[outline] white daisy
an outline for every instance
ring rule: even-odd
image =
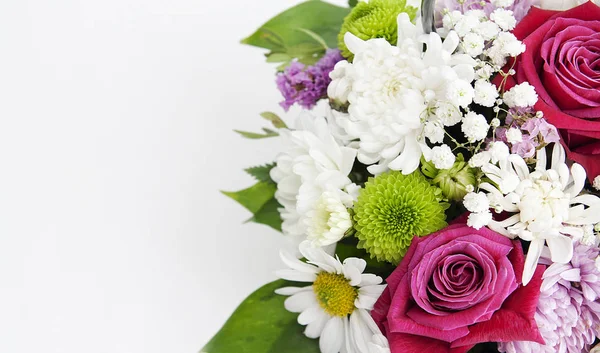
[[[489,222],[488,227],[511,238],[517,237],[530,242],[523,275],[523,283],[527,284],[531,279],[545,244],[547,245],[553,262],[560,263],[569,263],[573,253],[573,239],[581,239],[584,235],[582,226],[597,224],[600,220],[600,198],[590,194],[581,194],[586,178],[586,173],[581,165],[574,163],[570,170],[565,161],[565,152],[560,144],[554,144],[550,169],[546,168],[546,149],[539,149],[537,156],[537,163],[534,171],[530,173],[527,164],[520,155],[512,154],[506,159],[501,160],[496,164],[488,163],[482,167],[482,171],[497,187],[489,183],[481,183],[480,188],[486,191],[491,206],[498,211],[505,211],[513,215],[505,220]]]
[[[282,251],[281,258],[290,269],[277,271],[278,277],[292,281],[313,283],[305,287],[287,287],[279,289],[275,293],[291,296],[285,301],[285,308],[290,311],[299,313],[298,322],[302,325],[306,325],[305,334],[308,338],[319,339],[321,353],[359,353],[368,352],[374,335],[382,335],[369,313],[386,286],[382,284],[382,278],[376,275],[363,273],[366,266],[365,260],[357,258],[346,258],[343,263],[329,255],[321,248],[313,248],[307,240],[300,244],[300,251],[307,260],[307,264]]]

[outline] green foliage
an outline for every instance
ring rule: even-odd
[[[274,17],[263,25],[253,34],[242,40],[242,43],[267,49],[270,51],[267,55],[267,62],[283,63],[278,69],[283,69],[292,60],[296,58],[301,62],[308,65],[314,64],[325,52],[326,48],[335,48],[337,44],[336,37],[341,26],[344,18],[349,12],[348,8],[339,7],[320,0],[309,0],[287,10]]]
[[[277,132],[267,128],[263,128],[264,133],[257,133],[238,130],[234,130],[234,133],[235,132],[246,138],[251,139],[261,139],[278,136],[279,135]]]
[[[199,353],[319,353],[318,340],[311,340],[303,334],[304,327],[297,323],[297,314],[289,312],[285,309],[283,303],[286,297],[275,294],[274,291],[278,288],[290,285],[286,281],[279,280],[263,286],[248,297],[235,311],[223,327]]]
[[[262,166],[258,166],[252,167],[245,169],[245,173],[246,172],[252,176],[258,181],[266,182],[270,183],[274,183],[270,176],[270,172],[276,165],[275,163],[271,163]]]
[[[247,222],[253,222],[267,225],[281,232],[281,220],[280,215],[277,209],[281,207],[274,197],[276,187],[275,183],[260,181],[253,186],[246,189],[235,192],[228,192],[222,191],[222,193],[236,201],[254,214]]]
[[[385,38],[391,45],[396,45],[398,40],[397,33],[397,18],[400,13],[404,12],[408,14],[411,20],[415,19],[417,9],[406,4],[406,0],[371,0],[368,2],[358,2],[345,19],[338,36],[338,46],[342,53],[342,55],[350,61],[353,59],[353,55],[346,46],[344,40],[345,33],[349,32],[364,40],[376,38]]]
[[[354,7],[357,5],[358,1],[359,0],[349,0],[348,3],[349,7],[353,8]]]
[[[287,128],[287,126],[283,120],[276,114],[271,112],[264,112],[260,113],[261,117],[271,122],[275,128]]]
[[[414,236],[425,236],[443,228],[447,225],[445,211],[449,205],[440,201],[441,191],[436,187],[432,186],[426,178],[418,171],[408,175],[404,175],[400,172],[392,171],[369,179],[362,190],[354,207],[354,226],[359,248],[364,248],[371,256],[379,261],[385,261],[398,264],[406,252]]]

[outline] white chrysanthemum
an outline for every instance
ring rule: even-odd
[[[552,261],[558,263],[566,263],[570,261],[573,253],[573,239],[580,239],[584,236],[582,226],[597,224],[600,220],[600,198],[590,194],[580,194],[585,184],[586,174],[582,166],[576,163],[570,169],[565,162],[565,152],[560,144],[554,144],[551,167],[546,170],[546,149],[538,150],[536,169],[530,173],[527,164],[520,155],[512,154],[506,159],[499,161],[498,165],[489,163],[481,168],[484,173],[497,187],[489,183],[481,183],[480,189],[487,191],[491,206],[514,215],[502,221],[490,221],[488,227],[511,238],[517,237],[530,242],[523,275],[523,283],[526,284],[530,281],[545,244],[548,246]]]
[[[505,31],[509,31],[515,28],[517,22],[513,14],[513,11],[505,9],[499,8],[495,10],[490,14],[490,19],[496,23],[501,29]]]
[[[480,79],[475,82],[475,89],[474,101],[475,103],[486,107],[493,107],[498,97],[498,92],[496,86],[484,79]]]
[[[312,248],[308,242],[303,242],[300,246],[300,252],[308,261],[305,263],[282,251],[281,258],[290,269],[278,271],[277,275],[281,278],[297,282],[308,282],[313,284],[305,287],[287,287],[279,289],[275,293],[291,296],[285,301],[285,307],[288,311],[299,313],[298,322],[306,327],[304,332],[307,337],[315,339],[319,338],[319,345],[322,353],[361,353],[370,351],[369,345],[374,335],[382,335],[369,313],[386,286],[382,284],[382,278],[371,274],[363,274],[366,267],[365,260],[357,258],[346,258],[343,263],[329,255],[321,248]]]
[[[436,168],[444,170],[452,168],[455,162],[456,158],[449,146],[445,144],[433,147],[431,156],[431,160]]]
[[[483,115],[472,112],[468,112],[463,119],[461,129],[468,141],[472,143],[478,141],[485,139],[489,130],[489,125],[487,121]]]
[[[276,198],[283,207],[280,212],[283,221],[282,230],[286,234],[298,237],[299,242],[306,234],[306,224],[305,217],[325,190],[342,190],[351,191],[356,187],[348,177],[353,166],[356,154],[356,150],[352,148],[341,146],[332,135],[324,118],[316,118],[305,111],[299,118],[297,130],[281,130],[281,135],[285,142],[284,152],[279,155],[276,160],[277,166],[271,170],[270,176],[277,184]]]
[[[346,103],[348,100],[348,95],[350,92],[351,87],[351,83],[350,79],[346,78],[346,70],[351,64],[344,60],[339,62],[334,66],[334,70],[331,71],[329,75],[332,80],[327,89],[327,94],[330,99],[336,100],[342,103]]]
[[[355,54],[352,64],[338,64],[332,74],[330,98],[343,100],[348,86],[347,99],[349,103],[348,118],[343,126],[347,133],[359,140],[358,160],[369,166],[369,171],[376,174],[392,169],[408,174],[417,169],[422,155],[430,153],[423,136],[424,121],[428,118],[425,110],[436,107],[439,102],[447,102],[455,106],[463,106],[472,100],[472,88],[469,82],[473,81],[475,60],[465,54],[453,54],[459,44],[458,36],[452,31],[444,41],[435,33],[423,35],[420,28],[411,23],[407,14],[401,13],[398,17],[398,45],[394,46],[381,38],[364,41],[349,33],[345,35],[346,46]]]
[[[330,191],[325,191],[317,201],[311,210],[307,214],[305,221],[307,226],[307,239],[311,241],[312,245],[322,247],[336,243],[343,238],[345,234],[352,226],[351,216],[347,208],[353,205],[353,198],[346,193],[340,190],[332,190]]]
[[[527,82],[524,82],[513,87],[507,91],[503,95],[503,99],[506,104],[510,107],[529,107],[533,106],[537,103],[538,97],[534,87]]]

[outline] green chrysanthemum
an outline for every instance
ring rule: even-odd
[[[385,261],[397,264],[405,254],[414,236],[425,236],[441,229],[447,225],[445,211],[448,207],[447,203],[440,202],[441,194],[439,189],[431,185],[421,173],[417,172],[405,176],[400,172],[393,171],[369,179],[354,206],[356,236],[359,240],[358,247],[363,248],[374,258],[380,261]]]
[[[476,170],[469,167],[468,163],[464,161],[462,154],[459,154],[452,168],[445,170],[439,170],[430,162],[422,161],[422,172],[428,177],[432,179],[432,184],[438,186],[446,198],[451,201],[461,201],[467,193],[467,187],[470,185],[476,188],[477,184],[477,179]]]
[[[393,45],[397,45],[397,18],[399,14],[403,12],[407,13],[412,20],[414,20],[417,9],[406,5],[406,0],[370,0],[367,2],[359,2],[345,19],[338,37],[338,44],[343,56],[352,62],[353,55],[346,46],[344,40],[344,36],[346,32],[350,32],[361,39],[366,40],[374,38],[383,38]]]

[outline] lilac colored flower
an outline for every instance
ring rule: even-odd
[[[511,153],[516,154],[524,158],[529,158],[533,157],[536,153],[536,148],[539,144],[527,134],[522,134],[522,141],[511,145]]]
[[[532,342],[518,341],[498,344],[500,352],[515,353],[576,353],[589,352],[591,346],[600,332],[600,285],[598,281],[600,277],[600,271],[596,266],[596,260],[600,253],[598,248],[576,243],[572,260],[567,264],[561,264],[555,263],[548,267],[544,274],[540,297],[537,306],[535,318],[546,345]]]
[[[463,13],[467,12],[468,10],[479,9],[484,10],[488,18],[493,11],[498,8],[492,4],[492,1],[488,0],[468,0],[464,1],[452,0],[438,0],[436,3],[436,12],[435,14],[436,24],[438,28],[442,27],[441,22],[446,9],[449,11],[453,11],[457,10]],[[512,11],[518,23],[528,12],[533,5],[539,5],[540,0],[515,0],[512,6],[507,7],[505,8]]]
[[[296,103],[305,108],[310,109],[314,107],[318,100],[326,97],[327,87],[331,81],[329,74],[333,69],[336,63],[343,60],[339,50],[329,49],[323,57],[313,66],[306,66],[300,62],[294,61],[286,68],[284,72],[277,75],[276,81],[278,88],[285,99],[279,104],[287,111],[290,107]]]
[[[532,136],[536,136],[541,133],[543,139],[545,143],[550,143],[559,142],[560,138],[557,129],[552,125],[548,123],[545,119],[542,118],[528,119],[521,127],[524,130],[528,131]]]

